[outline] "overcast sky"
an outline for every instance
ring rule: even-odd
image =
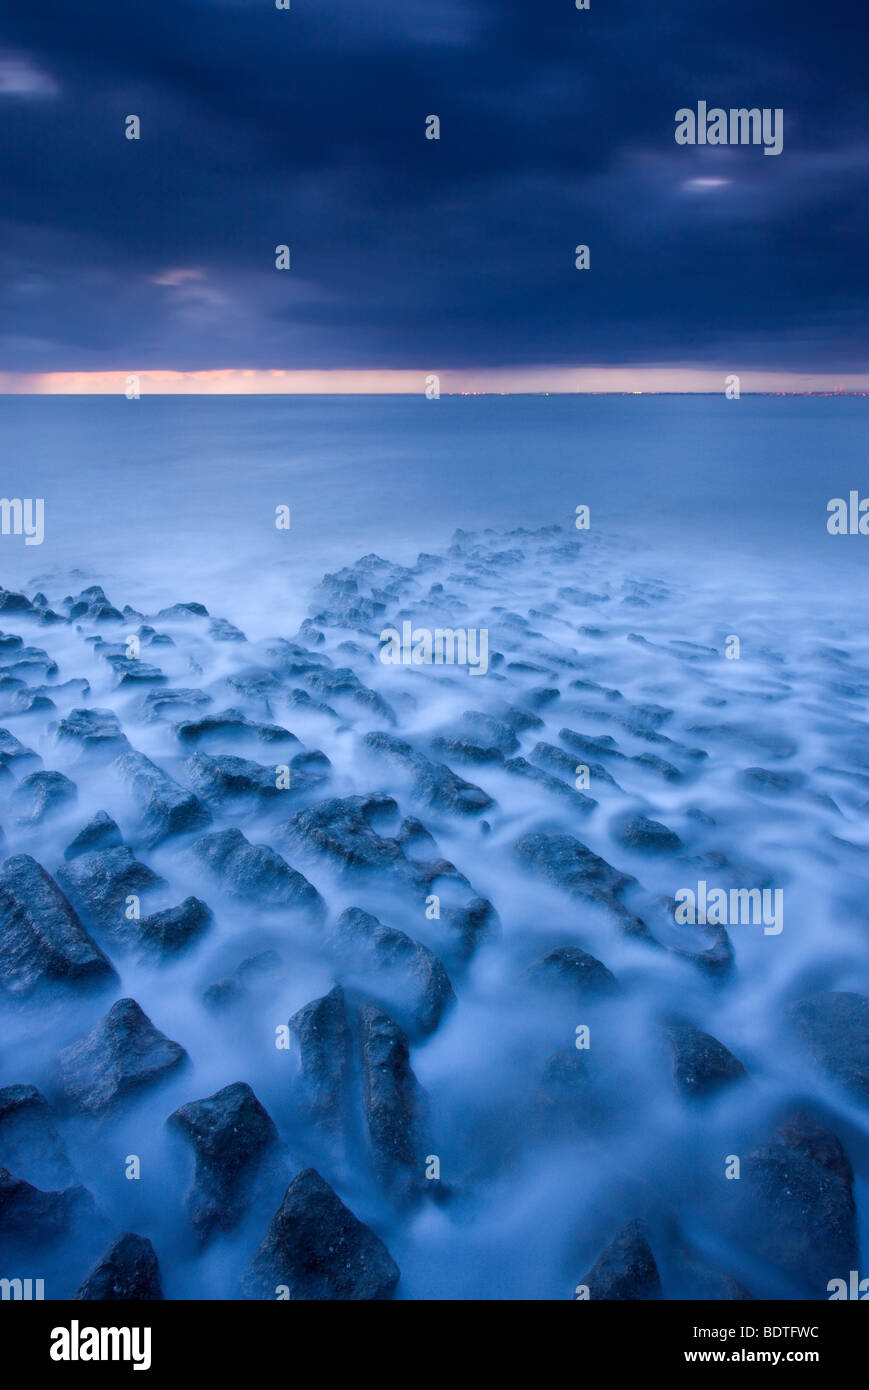
[[[853,3],[770,0],[592,0],[588,12],[565,0],[294,0],[288,13],[266,0],[4,0],[0,36],[0,371],[30,373],[354,368],[420,371],[498,367],[675,365],[741,371],[867,372],[869,97],[866,9]],[[783,152],[767,157],[761,147],[677,146],[674,113],[702,99],[711,106],[783,108]],[[291,270],[275,270],[275,246],[291,247]],[[590,246],[591,270],[574,268],[576,244]],[[140,116],[141,140],[125,139],[125,117]],[[441,118],[440,141],[424,138],[430,114]]]

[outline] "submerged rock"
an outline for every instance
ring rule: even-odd
[[[363,1101],[374,1169],[383,1185],[398,1197],[407,1196],[423,1190],[425,1149],[424,1133],[426,1098],[410,1066],[408,1039],[396,1023],[377,1006],[369,1005],[361,1009],[363,1080]]]
[[[53,1113],[44,1096],[33,1085],[12,1085],[0,1089],[0,1165],[38,1186],[52,1186],[69,1183],[72,1173],[65,1147],[55,1127]]]
[[[617,1300],[626,1301],[658,1299],[661,1295],[661,1285],[659,1273],[643,1224],[635,1219],[622,1226],[581,1283],[587,1287],[589,1300]]]
[[[370,973],[368,991],[381,996],[394,1012],[406,1015],[413,1030],[427,1035],[436,1029],[445,1011],[456,999],[444,965],[429,948],[396,929],[384,926],[375,916],[351,907],[339,917],[331,935],[337,949],[350,966]]]
[[[185,1049],[161,1033],[133,999],[119,999],[91,1031],[62,1050],[59,1055],[60,1083],[66,1097],[74,1107],[94,1115],[102,1113],[164,1079],[188,1059]]]
[[[137,938],[141,943],[162,956],[174,955],[196,941],[209,927],[213,920],[212,913],[205,903],[193,896],[189,896],[179,905],[150,914],[135,923]]]
[[[195,1151],[195,1178],[186,1201],[190,1218],[200,1238],[205,1241],[217,1228],[227,1232],[234,1228],[246,1208],[250,1186],[266,1155],[277,1144],[277,1132],[273,1122],[248,1084],[239,1082],[226,1086],[209,1098],[185,1104],[173,1113],[167,1122],[185,1135]]]
[[[149,1239],[129,1232],[115,1240],[84,1282],[73,1296],[74,1300],[109,1301],[153,1301],[164,1299],[157,1256]]]
[[[616,835],[625,847],[643,853],[674,853],[682,847],[682,842],[677,834],[666,826],[643,815],[637,814],[619,822],[616,829]]]
[[[60,772],[41,770],[30,774],[21,781],[13,793],[14,804],[20,809],[18,824],[30,826],[39,825],[46,819],[77,799],[78,792],[75,783]]]
[[[665,1031],[673,1052],[673,1078],[677,1089],[688,1098],[703,1097],[716,1093],[729,1084],[746,1076],[744,1065],[722,1044],[712,1036],[690,1025],[671,1025]]]
[[[800,1111],[779,1128],[773,1141],[754,1148],[746,1156],[739,1185],[743,1202],[739,1209],[737,1233],[742,1234],[753,1251],[787,1278],[792,1288],[808,1298],[827,1298],[827,1281],[858,1266],[858,1250],[852,1169],[839,1138],[823,1124]]]
[[[565,946],[555,948],[530,967],[528,974],[536,982],[542,984],[550,983],[569,987],[571,993],[585,997],[591,995],[597,996],[610,994],[618,988],[616,978],[605,965],[588,953],[576,947]]]
[[[243,1282],[243,1296],[250,1299],[276,1299],[286,1289],[291,1300],[382,1300],[392,1296],[401,1274],[383,1242],[346,1207],[316,1170],[310,1168],[300,1172],[291,1183]]]
[[[6,860],[0,868],[0,986],[14,994],[27,994],[43,982],[57,981],[65,983],[106,985],[116,977],[110,962],[86,931],[75,911],[54,881],[38,863],[28,855],[17,855]]]
[[[789,1012],[797,1030],[816,1062],[861,1099],[869,1100],[869,997],[851,992],[828,991],[817,993],[793,1004]]]
[[[81,1185],[74,1185],[58,1191],[44,1191],[11,1174],[7,1169],[0,1167],[0,1235],[4,1242],[25,1242],[28,1249],[51,1242],[68,1235],[77,1221],[90,1219],[96,1211],[92,1196]]]

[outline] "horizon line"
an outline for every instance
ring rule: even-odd
[[[278,369],[218,368],[195,371],[163,370],[25,373],[0,371],[0,394],[17,395],[329,395],[412,395],[613,394],[726,394],[845,395],[869,395],[869,372],[833,374],[784,370],[764,371],[646,365],[635,367],[552,367],[443,369],[426,372],[404,369]]]

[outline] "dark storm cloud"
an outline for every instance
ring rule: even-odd
[[[867,368],[865,210],[869,181],[869,129],[864,74],[866,27],[862,14],[801,4],[676,0],[665,5],[597,0],[583,13],[569,0],[368,0],[294,0],[286,13],[269,0],[81,0],[75,6],[7,0],[0,61],[0,176],[4,190],[0,263],[0,369],[27,371],[214,367],[382,367],[657,362],[856,371]],[[759,147],[680,147],[674,143],[674,112],[703,98],[712,105],[784,108],[784,153],[766,158]],[[140,142],[124,139],[124,118],[134,112],[143,122]],[[433,112],[442,118],[440,142],[424,139],[424,119]],[[277,243],[292,247],[292,271],[273,269]],[[574,269],[575,244],[591,246],[592,271]]]

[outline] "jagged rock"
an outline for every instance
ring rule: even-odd
[[[828,1279],[858,1266],[858,1252],[852,1168],[837,1135],[815,1119],[799,1111],[778,1129],[776,1138],[749,1151],[743,1164],[739,1195],[744,1198],[737,1214],[738,1232],[755,1253],[785,1275],[793,1288],[805,1297],[826,1298]]]
[[[337,985],[325,996],[309,1003],[297,1011],[288,1022],[298,1045],[300,1054],[300,1086],[305,1106],[313,1122],[331,1133],[341,1133],[347,1118],[352,1042],[344,990]]]
[[[180,712],[193,712],[206,706],[212,702],[212,697],[200,690],[188,688],[166,688],[148,692],[141,701],[141,710],[145,720],[169,719],[176,718]]]
[[[337,862],[348,875],[360,870],[388,870],[421,894],[427,893],[435,869],[408,860],[399,839],[381,835],[375,823],[399,817],[398,804],[390,797],[373,795],[329,799],[295,812],[281,828],[289,846],[326,855]],[[441,862],[437,869],[439,873],[453,868]]]
[[[366,1005],[359,1011],[362,1034],[363,1101],[374,1170],[385,1187],[400,1197],[423,1190],[424,1180],[426,1097],[411,1068],[407,1036],[390,1017],[374,1005]]]
[[[193,896],[188,896],[179,905],[150,914],[133,923],[138,940],[144,945],[163,956],[176,954],[194,942],[206,931],[213,921],[212,913],[205,903]]]
[[[22,810],[17,822],[22,825],[35,826],[76,800],[78,795],[75,783],[60,772],[39,770],[31,773],[22,780],[13,792],[13,802]]]
[[[386,733],[372,732],[365,736],[365,745],[407,769],[411,776],[416,794],[433,806],[463,814],[475,814],[493,805],[493,799],[480,788],[462,779],[444,764],[432,762],[416,751],[406,742]]]
[[[70,743],[83,751],[101,756],[117,756],[130,747],[116,716],[111,710],[98,708],[78,708],[71,711],[50,728],[57,743]]]
[[[244,999],[249,993],[251,986],[255,987],[277,977],[283,963],[280,954],[273,950],[266,950],[241,962],[232,975],[208,987],[203,995],[203,1003],[212,1010],[221,1010]]]
[[[147,866],[136,859],[128,846],[86,852],[63,864],[57,870],[58,883],[85,923],[93,929],[99,929],[120,940],[132,941],[136,939],[138,923],[126,916],[127,899],[132,895],[140,900],[164,885],[164,881]]]
[[[197,602],[186,602],[184,603],[176,603],[159,611],[157,615],[158,620],[185,620],[192,617],[208,617],[209,613],[205,606]]]
[[[66,1098],[77,1108],[92,1114],[100,1114],[164,1079],[188,1059],[185,1049],[159,1032],[133,999],[118,1000],[91,1031],[62,1050],[59,1055],[61,1085]]]
[[[68,861],[86,853],[122,847],[121,831],[114,820],[104,811],[98,811],[64,851],[64,859]]]
[[[673,1052],[673,1077],[676,1088],[686,1097],[704,1097],[716,1093],[734,1081],[743,1079],[746,1074],[743,1064],[722,1044],[712,1036],[690,1025],[675,1024],[668,1027],[665,1031]]]
[[[606,995],[618,988],[616,978],[605,965],[588,953],[576,947],[565,946],[555,948],[530,967],[528,972],[531,978],[542,984],[552,983],[569,987],[571,994],[577,994],[583,997]]]
[[[227,891],[240,898],[254,898],[261,908],[299,908],[319,916],[324,912],[323,899],[306,878],[294,869],[275,851],[268,846],[250,844],[240,830],[234,828],[204,836],[193,843],[192,851],[199,861],[218,876]]]
[[[453,989],[444,966],[429,948],[396,929],[385,927],[375,916],[351,907],[339,917],[332,933],[332,939],[339,953],[351,967],[370,972],[368,992],[383,999],[392,1013],[408,1023],[412,1031],[428,1034],[436,1029],[445,1011],[455,1000]]]
[[[814,1059],[847,1088],[865,1100],[869,1098],[869,997],[851,992],[828,991],[817,993],[793,1004],[790,1009],[791,1018]]]
[[[507,771],[525,776],[536,783],[549,793],[568,799],[574,809],[582,814],[589,814],[598,804],[596,800],[568,785],[559,778],[535,766],[522,757],[509,758],[503,765]]]
[[[185,1104],[171,1115],[168,1122],[186,1136],[195,1151],[195,1178],[187,1199],[188,1213],[200,1239],[205,1240],[218,1228],[227,1232],[237,1224],[247,1205],[248,1190],[266,1155],[277,1144],[277,1131],[269,1115],[246,1082],[227,1085],[209,1098]]]
[[[639,814],[619,822],[616,831],[617,837],[625,847],[644,853],[674,853],[683,847],[679,836],[664,825]]]
[[[600,904],[611,911],[627,934],[656,944],[645,923],[625,908],[620,900],[625,890],[638,882],[633,876],[622,874],[571,835],[538,833],[522,837],[514,846],[519,859],[573,896]]]
[[[383,1242],[344,1205],[330,1186],[313,1168],[300,1172],[291,1183],[242,1284],[245,1298],[275,1299],[280,1288],[287,1288],[292,1300],[382,1300],[392,1296],[401,1274]]]
[[[0,1166],[18,1174],[37,1186],[50,1186],[68,1184],[72,1173],[65,1147],[55,1127],[52,1112],[44,1096],[33,1085],[12,1085],[0,1089]]]
[[[154,1301],[164,1299],[158,1261],[151,1242],[147,1238],[128,1232],[115,1240],[84,1282],[73,1296],[74,1300],[107,1301]]]
[[[195,745],[205,738],[226,735],[242,735],[267,743],[300,744],[298,738],[278,725],[268,725],[252,721],[241,710],[228,709],[221,713],[204,715],[197,719],[180,722],[175,725],[175,732],[180,741]]]
[[[51,1242],[70,1233],[71,1228],[79,1221],[91,1218],[95,1213],[93,1198],[81,1185],[74,1185],[58,1191],[44,1191],[11,1174],[6,1168],[0,1168],[0,1236],[4,1242],[25,1242],[28,1249]]]
[[[661,1295],[661,1284],[657,1266],[642,1223],[633,1219],[622,1226],[581,1283],[588,1288],[588,1299],[633,1301],[658,1299]]]
[[[0,868],[0,985],[11,993],[25,995],[44,981],[104,985],[116,977],[112,965],[87,932],[72,907],[54,881],[36,861],[27,855],[17,855],[6,860]]]
[[[133,751],[121,755],[112,766],[128,784],[143,814],[143,819],[152,847],[173,835],[203,828],[211,822],[211,814],[196,795],[183,788],[143,754]]]

